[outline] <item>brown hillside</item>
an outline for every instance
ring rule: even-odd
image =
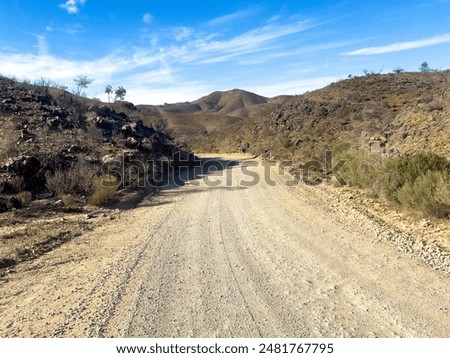
[[[118,174],[130,162],[138,160],[144,163],[156,162],[160,158],[170,158],[178,152],[187,154],[170,136],[154,128],[150,122],[158,118],[158,113],[138,111],[130,102],[118,102],[113,106],[76,96],[64,91],[47,87],[39,87],[15,82],[5,78],[0,78],[0,213],[14,207],[20,207],[20,203],[14,198],[18,193],[26,191],[34,198],[41,196],[71,194],[87,197],[91,195],[95,189],[94,176],[105,175],[105,165],[120,165],[113,173]],[[117,178],[119,188],[126,186],[136,187],[142,178],[127,176]],[[146,170],[158,171],[160,169],[155,167]],[[55,183],[50,183],[51,177]]]
[[[205,112],[218,112],[224,114],[228,114],[237,110],[254,105],[266,103],[269,102],[267,98],[257,95],[253,93],[237,89],[224,92],[214,92],[193,102],[193,104],[197,104]]]
[[[238,126],[242,122],[254,115],[260,113],[263,108],[267,106],[272,106],[270,99],[243,90],[236,89],[223,92],[218,91],[214,92],[195,101],[170,104],[166,104],[159,106],[140,105],[131,112],[125,112],[131,116],[133,111],[143,118],[144,122],[153,123],[160,123],[164,122],[164,129],[178,140],[183,143],[189,146],[204,140],[208,138],[211,133],[216,132],[227,132],[229,127],[234,125]],[[277,103],[278,99],[272,102]]]
[[[166,104],[159,106],[138,106],[141,108],[147,108],[152,107],[157,108],[164,113],[214,113],[229,114],[240,109],[259,104],[267,103],[269,99],[250,92],[238,89],[234,89],[229,91],[216,91],[210,94],[192,102],[183,102],[170,104]]]
[[[228,116],[220,113],[179,113],[161,112],[161,115],[166,124],[165,131],[171,135],[186,146],[191,148],[191,145],[207,139],[211,133],[220,132],[226,132],[228,128],[240,123],[243,119],[232,116]]]
[[[231,151],[248,146],[256,154],[268,151],[279,157],[294,156],[302,152],[302,156],[327,149],[331,149],[339,143],[345,143],[355,148],[363,148],[388,154],[412,153],[425,150],[450,158],[450,71],[433,73],[407,73],[365,76],[349,79],[332,84],[326,88],[272,103],[271,106],[263,106],[246,121],[225,133],[217,132],[198,146],[210,150],[227,150]]]

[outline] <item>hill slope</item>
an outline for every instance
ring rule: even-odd
[[[0,82],[0,195],[15,195],[22,191],[29,191],[34,197],[44,193],[61,194],[70,194],[89,195],[93,189],[91,182],[82,182],[104,173],[105,163],[114,163],[124,168],[126,161],[138,160],[144,163],[161,158],[170,158],[179,152],[188,155],[170,136],[144,123],[142,117],[148,122],[150,114],[141,113],[129,102],[116,103],[115,108],[97,101],[86,99],[57,89],[27,85],[2,78]],[[136,186],[141,179],[118,175],[119,187]],[[49,181],[55,174],[65,183],[58,183],[59,188],[50,188]],[[0,201],[0,211],[4,211],[9,206]],[[70,188],[65,186],[67,181],[71,181]],[[157,171],[160,168],[146,168]],[[69,173],[75,177],[68,178]],[[121,172],[116,169],[115,174]],[[75,173],[75,168],[80,171]]]
[[[403,154],[426,150],[450,158],[450,71],[434,73],[406,73],[368,76],[349,79],[335,83],[323,89],[279,101],[268,106],[261,107],[246,121],[228,130],[227,135],[218,131],[197,146],[210,150],[226,150],[231,151],[241,148],[244,142],[256,155],[269,150],[277,156],[291,156],[301,152],[305,155],[332,148],[338,143],[346,143],[355,148],[363,148],[388,154]]]
[[[199,106],[203,112],[216,112],[224,114],[229,114],[240,109],[249,107],[255,105],[263,104],[268,102],[268,99],[253,93],[237,89],[224,92],[217,91],[212,93],[193,102]]]
[[[138,110],[142,112],[157,112],[160,117],[166,124],[165,129],[181,142],[189,146],[206,139],[212,132],[226,132],[231,126],[236,125],[246,120],[255,113],[259,113],[262,107],[269,105],[270,99],[250,92],[238,89],[234,89],[229,91],[217,91],[192,102],[165,104],[161,106],[154,106],[142,105],[138,106]]]

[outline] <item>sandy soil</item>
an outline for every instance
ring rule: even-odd
[[[138,208],[122,212],[119,217],[76,238],[32,261],[21,263],[0,285],[0,336],[5,337],[347,337],[448,337],[450,333],[450,280],[443,270],[438,271],[415,257],[380,239],[380,233],[385,231],[383,224],[352,208],[347,203],[323,202],[327,197],[320,188],[287,187],[276,173],[271,177],[277,184],[264,182],[265,168],[260,161],[240,162],[246,158],[234,156],[215,160],[215,166],[227,168],[195,173],[174,185],[161,191],[160,195],[144,200]],[[257,176],[262,180],[256,185],[249,185],[248,181]]]

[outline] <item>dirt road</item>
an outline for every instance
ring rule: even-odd
[[[190,180],[162,191],[161,195],[145,202],[138,208],[123,213],[119,219],[79,238],[30,263],[25,263],[0,286],[1,336],[58,336],[173,337],[450,337],[450,279],[388,246],[374,243],[377,239],[368,226],[378,224],[367,222],[359,226],[335,217],[314,202],[301,187],[289,188],[264,181],[265,168],[259,164],[243,170],[241,162],[226,159],[216,163],[227,167],[222,170],[210,169],[211,174],[197,175]],[[249,180],[258,176],[262,180],[256,185],[249,185]]]

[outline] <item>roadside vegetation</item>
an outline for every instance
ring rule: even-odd
[[[103,207],[112,205],[117,200],[119,184],[117,178],[110,176],[102,175],[98,176],[98,169],[84,162],[80,161],[66,170],[58,170],[53,173],[48,172],[46,176],[47,181],[47,186],[51,192],[57,194],[62,200],[66,207],[74,207],[77,199],[85,197],[91,205],[96,206]]]
[[[361,150],[335,151],[335,160],[346,159],[346,163],[340,170],[340,174],[349,186],[366,189],[371,196],[385,198],[389,201],[406,209],[442,219],[450,218],[450,161],[445,158],[432,153],[422,152],[407,156],[389,157],[383,157],[379,154],[366,152]]]
[[[214,128],[192,145],[196,150],[214,152],[246,152],[275,160],[292,162],[292,173],[312,174],[306,182],[316,183],[330,179],[329,164],[324,154],[331,150],[333,154],[333,161],[336,166],[342,158],[347,162],[338,172],[348,187],[362,188],[367,194],[413,215],[450,219],[450,171],[449,167],[450,155],[449,129],[450,125],[450,70],[439,71],[423,61],[417,72],[405,72],[400,66],[388,74],[366,71],[364,76],[351,76],[319,90],[292,97],[271,99],[269,103],[248,109],[249,116],[223,127]]]

